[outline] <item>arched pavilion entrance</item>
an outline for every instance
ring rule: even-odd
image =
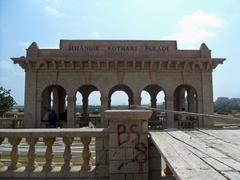
[[[174,92],[174,110],[178,111],[182,111],[182,110],[190,112],[198,112],[198,98],[197,93],[194,87],[193,87],[189,85],[181,85],[177,87]]]
[[[67,127],[75,127],[75,119],[76,89],[83,95],[83,115],[88,115],[88,98],[90,93],[97,90],[101,91],[101,111],[102,119],[101,123],[102,127],[107,127],[107,121],[104,115],[104,111],[111,108],[111,96],[116,91],[124,91],[128,96],[128,107],[133,104],[140,105],[140,94],[143,89],[151,95],[151,107],[157,107],[156,97],[158,93],[164,90],[167,110],[180,110],[184,107],[187,111],[208,114],[213,114],[213,108],[212,72],[218,65],[223,63],[224,58],[212,58],[211,51],[203,42],[199,49],[188,50],[178,49],[176,41],[172,41],[114,40],[60,40],[59,48],[53,49],[44,49],[38,47],[37,43],[33,42],[27,49],[26,56],[12,58],[13,62],[19,64],[26,72],[25,90],[24,121],[24,127],[34,128],[40,126],[39,122],[43,115],[51,106],[51,93],[53,98],[52,106],[59,115],[68,105],[68,120]],[[167,112],[167,127],[174,127],[174,118]],[[203,117],[201,125],[207,127],[212,125],[212,121],[207,117]],[[42,92],[46,84],[55,84],[48,87]],[[65,100],[68,93],[68,101]],[[57,85],[61,83],[62,87]]]
[[[81,127],[84,126],[88,126],[90,121],[92,123],[95,125],[99,124],[100,122],[100,115],[97,119],[97,115],[96,118],[94,115],[94,118],[91,111],[90,113],[89,104],[89,98],[93,92],[98,92],[100,95],[100,92],[96,86],[90,84],[88,85],[84,85],[79,88],[78,89],[75,96],[76,96],[78,92],[81,94],[82,106],[82,111],[76,114],[76,110],[75,113],[75,123],[77,123],[77,126]],[[100,98],[99,96],[99,100],[95,100],[100,102]],[[77,108],[77,103],[76,106]]]
[[[56,112],[58,119],[59,117],[59,115],[65,111],[67,107],[67,103],[66,98],[67,100],[67,95],[65,90],[62,86],[58,85],[52,85],[45,88],[42,93],[41,110],[41,119],[42,121],[45,114],[46,114],[48,110],[53,110]]]

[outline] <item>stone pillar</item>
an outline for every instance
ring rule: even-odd
[[[202,104],[202,110],[204,114],[213,114],[213,94],[212,77],[212,72],[202,72]],[[209,117],[203,117],[203,127],[205,128],[209,128],[213,127],[213,125],[214,119]]]
[[[108,126],[108,122],[105,118],[105,114],[104,113],[108,108],[108,96],[104,95],[102,95],[100,99],[101,99],[101,122],[100,127],[107,127]]]
[[[75,124],[75,107],[76,99],[75,95],[74,97],[69,97],[68,95],[67,102],[68,100],[67,115],[67,127],[70,128],[74,128]]]
[[[167,95],[165,96],[166,108],[168,110],[174,110],[174,99],[173,95]],[[167,114],[167,128],[173,128],[174,126],[174,114],[169,112]]]
[[[53,110],[55,110],[56,114],[59,115],[59,88],[53,88],[52,92],[53,94]]]
[[[198,109],[198,113],[203,113],[203,101],[201,96],[198,96],[197,102],[198,104],[197,105]],[[204,127],[203,116],[199,116],[198,119],[199,123],[199,127],[202,128]]]
[[[47,111],[44,110],[43,112],[42,107],[43,107],[42,104],[42,99],[41,98],[37,98],[36,105],[36,109],[37,107],[36,112],[36,118],[37,118],[35,123],[35,127],[37,128],[41,127],[41,123],[46,112],[48,111],[46,110]],[[44,111],[45,113],[43,113]]]
[[[40,97],[41,97],[40,101],[41,99],[41,107],[42,109],[41,114],[41,118],[43,118],[43,117],[49,108],[50,109],[51,109],[50,105],[51,97],[50,91],[47,89],[46,88]]]
[[[182,108],[185,108],[185,88],[181,88],[178,93],[179,93],[178,96],[179,99],[178,100],[179,105],[178,103],[178,109],[176,110],[181,111],[182,111]],[[185,109],[185,111],[188,111],[188,109]]]
[[[151,107],[153,108],[157,108],[157,100],[156,96],[158,96],[154,94],[152,95],[151,96]],[[157,120],[157,111],[153,111],[153,113],[151,117],[152,122],[153,121]]]
[[[195,93],[193,89],[189,89],[188,92],[188,111],[191,112],[196,112],[196,103],[195,96],[194,98]]]
[[[63,113],[65,111],[66,105],[66,94],[64,90],[63,89],[59,89],[59,114]]]
[[[128,105],[130,109],[130,106],[134,104],[134,97],[128,94],[127,93],[128,97]]]
[[[139,106],[141,106],[141,92],[135,92],[134,95],[133,104]]]
[[[35,72],[30,71],[26,71],[25,80],[25,95],[24,112],[24,128],[34,128],[37,120],[36,113],[36,109],[37,93],[37,73]]]
[[[88,94],[84,93],[82,95],[82,102],[83,112],[83,116],[87,116],[88,114]]]
[[[148,110],[109,110],[105,112],[105,116],[109,123],[110,128],[109,129],[109,179],[112,180],[118,179],[119,180],[137,179],[146,180],[148,179],[148,121],[151,116],[152,112]]]

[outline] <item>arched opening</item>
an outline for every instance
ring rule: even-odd
[[[42,94],[41,111],[41,121],[43,122],[48,121],[48,111],[55,111],[57,116],[57,121],[61,120],[63,121],[67,121],[67,117],[65,115],[63,120],[61,115],[65,113],[66,113],[67,105],[67,96],[66,92],[64,88],[58,85],[51,85],[53,86],[49,86],[43,90]]]
[[[116,91],[112,94],[111,99],[111,109],[127,109],[129,108],[128,103],[128,97],[127,93],[124,93],[126,92],[119,90],[121,91]]]
[[[166,109],[165,94],[166,93],[162,90],[160,91],[159,91],[156,98],[157,100],[157,108],[160,109]]]
[[[142,90],[141,95],[141,105],[148,105],[152,108],[159,108],[164,109],[166,108],[165,97],[165,93],[164,89],[160,86],[158,85],[152,84],[147,86]],[[150,121],[155,121],[159,119],[160,114],[155,111],[154,111],[151,118],[150,117]]]
[[[121,108],[121,109],[125,108],[130,108],[130,105],[133,105],[133,93],[131,89],[128,86],[124,85],[117,85],[110,89],[108,96],[108,109],[112,109],[113,105],[114,105],[115,110],[117,108]]]
[[[82,113],[82,103],[83,105],[82,101],[83,97],[82,99],[82,94],[78,91],[77,90],[76,97],[76,107],[75,105],[76,109],[75,107],[75,113],[76,117],[80,117]]]
[[[151,97],[149,93],[147,91],[143,90],[142,89],[141,96],[141,105],[143,106],[147,106],[151,107]]]
[[[152,108],[163,107],[164,107],[165,110],[165,92],[164,90],[161,86],[157,85],[156,85],[152,84],[154,85],[149,85],[144,88],[141,93],[141,103],[142,105],[147,104],[151,105]],[[149,103],[146,102],[147,99]]]
[[[83,85],[77,90],[76,95],[76,116],[75,120],[78,126],[80,127],[87,126],[92,126],[90,127],[96,126],[99,122],[100,124],[100,103],[101,105],[100,98],[100,92],[97,87],[96,87],[92,85]]]
[[[197,94],[196,90],[191,86],[189,85],[181,85],[177,87],[174,92],[174,110],[179,111],[181,111],[196,112],[194,113],[198,112],[198,108],[197,105],[198,101]]]

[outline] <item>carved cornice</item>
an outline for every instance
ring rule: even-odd
[[[29,58],[22,57],[20,58],[12,58],[14,62],[18,64],[27,71],[36,71],[40,70],[61,71],[102,71],[106,72],[106,71],[110,72],[119,71],[131,72],[138,71],[152,71],[156,72],[165,71],[178,71],[197,72],[212,71],[219,64],[223,63],[224,59],[215,59],[205,58],[193,59],[175,58],[167,59],[169,58],[163,59],[164,58],[158,59],[154,58],[154,59],[147,58],[131,59],[130,60],[126,59],[90,59],[68,58],[44,58],[46,59],[38,58],[31,59]]]

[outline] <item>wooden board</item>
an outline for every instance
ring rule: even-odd
[[[151,137],[154,143],[159,151],[166,161],[171,170],[177,179],[209,179],[210,176],[212,180],[213,179],[240,179],[240,147],[238,143],[231,143],[236,141],[240,142],[240,136],[238,136],[240,131],[236,132],[227,131],[226,135],[224,135],[225,129],[222,133],[221,130],[187,130],[183,131],[174,129],[157,132],[150,132]],[[226,140],[225,136],[230,136],[228,135],[233,134]]]
[[[160,151],[162,156],[163,156],[174,175],[177,179],[194,179],[198,180],[202,179],[206,179],[209,177],[215,177],[212,179],[225,179],[225,177],[216,171],[214,169],[199,158],[188,149],[180,142],[171,137],[167,132],[161,132],[157,133],[150,133],[154,143]]]

